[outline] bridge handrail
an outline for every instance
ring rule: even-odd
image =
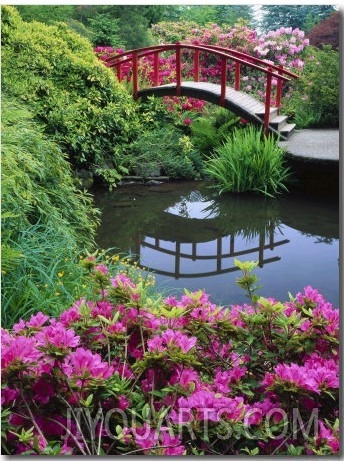
[[[121,70],[121,65],[132,60],[133,88],[133,95],[135,99],[138,97],[138,59],[153,54],[154,56],[154,85],[159,86],[159,63],[158,56],[161,52],[174,50],[176,54],[176,93],[178,97],[181,93],[181,83],[182,79],[181,64],[181,50],[186,49],[194,50],[194,81],[199,82],[199,52],[211,52],[221,58],[221,89],[220,104],[223,105],[225,100],[227,77],[227,60],[231,60],[235,62],[235,78],[234,89],[239,92],[240,86],[241,66],[247,66],[266,74],[265,106],[264,121],[265,134],[269,131],[270,110],[271,104],[272,80],[273,76],[277,80],[276,97],[275,105],[279,110],[281,106],[282,86],[283,82],[290,81],[289,77],[298,79],[298,75],[284,69],[282,65],[277,66],[263,60],[239,51],[213,45],[196,45],[177,42],[176,44],[157,45],[126,51],[117,55],[108,57],[104,61],[108,67],[116,67],[118,80],[122,81]]]
[[[177,44],[165,45],[158,45],[127,51],[105,59],[104,62],[112,64],[109,67],[120,65],[126,62],[129,62],[133,60],[133,54],[136,53],[138,58],[165,51],[173,50],[177,47],[202,51],[211,51],[218,56],[225,57],[241,64],[248,66],[282,80],[289,81],[290,79],[281,74],[285,74],[294,78],[299,78],[298,75],[292,73],[279,66],[273,65],[253,56],[223,47],[210,46],[206,45],[197,45],[178,43]],[[245,58],[256,61],[267,67],[278,70],[278,74],[272,71],[258,65],[249,62],[233,55],[230,53],[242,55]],[[123,57],[128,56],[127,59]],[[113,61],[119,61],[117,62],[111,62]]]
[[[215,45],[204,45],[205,48],[208,48],[212,50],[218,50],[232,53],[230,54],[241,56],[245,59],[246,58],[250,60],[252,60],[259,63],[260,64],[271,67],[271,68],[276,70],[279,72],[288,76],[296,79],[300,76],[284,68],[283,65],[279,65],[271,64],[260,58],[250,55],[249,54],[232,49]]]

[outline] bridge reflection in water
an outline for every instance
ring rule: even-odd
[[[192,291],[202,289],[211,294],[213,302],[223,304],[242,302],[245,297],[243,290],[236,285],[235,280],[241,273],[235,269],[234,259],[259,261],[261,267],[255,272],[261,283],[260,295],[284,299],[288,298],[287,292],[295,294],[309,284],[317,288],[335,305],[339,305],[339,270],[338,266],[339,244],[338,203],[316,197],[308,197],[301,194],[290,194],[274,200],[246,194],[219,196],[213,194],[205,182],[187,181],[148,186],[134,184],[120,187],[111,192],[102,189],[95,191],[95,202],[102,212],[101,224],[97,233],[97,241],[101,248],[113,248],[113,252],[132,255],[132,260],[137,260],[138,264],[154,271],[156,275],[156,289],[165,293],[182,294],[186,288]]]
[[[279,256],[264,258],[264,251],[268,249],[273,250],[278,246],[288,243],[289,239],[274,241],[274,233],[275,227],[272,223],[268,240],[266,244],[266,236],[261,232],[258,237],[258,244],[250,248],[243,250],[236,250],[235,245],[235,235],[220,237],[212,241],[207,242],[207,246],[216,250],[210,254],[199,254],[198,249],[203,243],[194,243],[186,244],[180,241],[172,242],[165,241],[157,238],[144,237],[141,243],[140,254],[145,253],[144,259],[150,260],[154,259],[154,252],[172,256],[174,259],[174,265],[173,270],[164,270],[150,266],[149,269],[160,275],[172,276],[176,278],[189,278],[210,276],[232,272],[238,270],[233,264],[231,267],[226,267],[225,262],[230,258],[239,258],[243,256],[249,256],[258,261],[260,268],[268,263],[280,260]],[[183,260],[190,260],[196,262],[209,262],[214,261],[216,264],[216,270],[205,271],[195,265],[195,269],[200,271],[188,273],[180,271],[183,264]],[[149,255],[145,249],[149,249],[153,252]],[[171,243],[174,248],[170,249]]]
[[[234,264],[234,258],[255,259],[260,267],[281,259],[278,255],[267,257],[266,250],[274,251],[278,246],[289,243],[288,239],[276,239],[276,230],[278,230],[278,221],[269,219],[256,227],[251,226],[246,235],[242,228],[236,230],[233,226],[224,226],[223,213],[219,208],[219,202],[206,200],[198,191],[193,191],[178,202],[164,210],[161,220],[164,225],[155,231],[149,230],[147,235],[140,234],[136,249],[137,261],[139,265],[153,271],[157,274],[173,277],[176,279],[205,277],[237,271],[238,269]],[[226,227],[232,227],[232,232],[226,232]],[[207,229],[213,238],[207,239]],[[177,238],[175,230],[180,233]],[[199,229],[203,229],[202,236]],[[218,218],[221,212],[221,220]]]

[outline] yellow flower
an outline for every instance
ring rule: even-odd
[[[63,277],[64,273],[63,271],[59,272],[58,272],[57,276],[58,274],[58,277],[61,277],[59,278]]]

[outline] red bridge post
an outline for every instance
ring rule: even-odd
[[[159,53],[157,52],[155,53],[154,54],[154,86],[158,86],[159,84]]]
[[[270,108],[271,104],[271,82],[272,78],[271,74],[272,70],[271,67],[268,67],[267,79],[266,84],[265,105],[264,126],[264,131],[266,136],[268,135],[269,131]]]
[[[276,107],[278,108],[278,112],[281,107],[282,86],[282,79],[278,79],[277,85],[276,96]],[[279,65],[279,67],[278,74],[281,75],[283,71],[283,65]]]
[[[220,105],[224,107],[224,103],[226,95],[227,74],[227,61],[226,57],[222,57],[221,62],[221,88]]]
[[[179,96],[180,96],[181,92],[181,49],[180,42],[177,42],[176,45],[176,95]]]
[[[195,82],[199,82],[199,55],[200,53],[198,49],[194,51],[194,80]]]
[[[241,63],[237,61],[235,65],[235,90],[238,91],[240,90],[240,79]]]
[[[132,63],[133,81],[133,96],[135,100],[137,99],[138,87],[138,59],[137,52],[134,51],[133,54],[132,58],[133,64]]]

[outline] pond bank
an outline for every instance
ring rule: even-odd
[[[297,181],[296,187],[300,188],[306,191],[324,195],[338,195],[339,191],[339,130],[335,129],[306,129],[295,132],[288,141],[278,143],[286,152],[288,164],[293,171]]]

